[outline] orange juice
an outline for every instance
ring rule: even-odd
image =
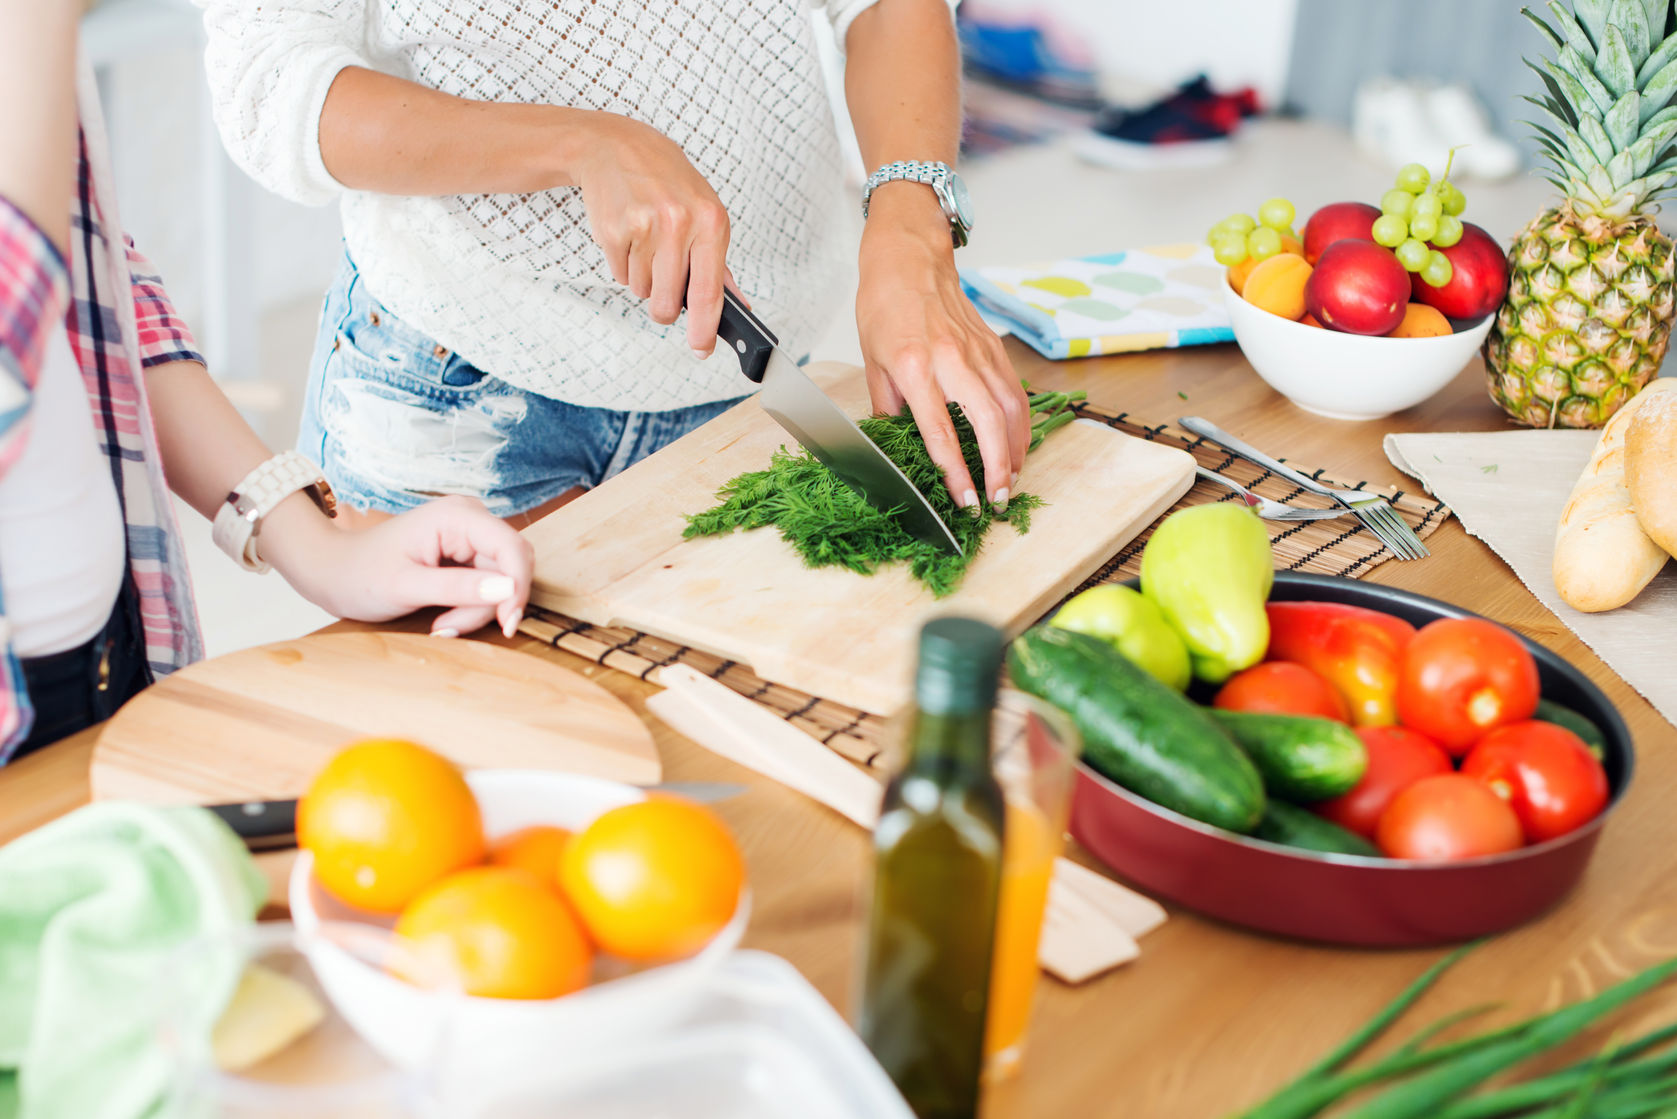
[[[1060,852],[1060,832],[1037,805],[1010,798],[1006,804],[1002,877],[992,967],[985,1044],[988,1075],[1005,1076],[1015,1072],[1020,1062],[1038,974],[1038,948],[1054,861]]]

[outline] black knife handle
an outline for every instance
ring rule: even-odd
[[[207,806],[209,810],[220,818],[254,851],[285,849],[295,845],[295,820],[297,803],[296,799],[286,799],[220,804]]]
[[[754,383],[762,383],[769,360],[778,342],[776,337],[732,292],[724,289],[720,322],[717,331],[718,337],[732,348],[739,361],[743,374]]]

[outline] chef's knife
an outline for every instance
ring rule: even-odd
[[[233,830],[252,852],[276,851],[295,846],[296,799],[278,799],[211,805],[207,807]],[[701,803],[712,803],[727,799],[746,791],[745,785],[726,782],[666,782],[641,788],[649,792],[660,792],[683,796]]]
[[[725,290],[718,336],[734,350],[745,376],[762,387],[759,398],[765,410],[807,450],[874,507],[894,515],[912,535],[958,555],[962,552],[958,541],[927,500],[905,475],[813,381],[802,369],[777,349],[778,338],[731,293]]]

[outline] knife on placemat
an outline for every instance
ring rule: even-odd
[[[959,555],[961,545],[927,500],[885,453],[812,381],[804,370],[778,350],[778,338],[731,292],[725,290],[718,337],[732,348],[746,377],[761,386],[759,399],[764,409],[807,450],[875,508],[897,516],[904,527],[916,537]]]
[[[252,852],[284,850],[296,845],[295,826],[297,799],[291,798],[208,805],[208,809],[228,825]],[[713,803],[727,799],[746,791],[746,786],[727,782],[681,782],[677,781],[642,787],[646,792],[659,792],[677,795],[702,803]]]

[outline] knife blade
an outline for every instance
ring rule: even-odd
[[[725,290],[718,336],[733,349],[746,377],[762,386],[759,398],[764,409],[809,452],[874,507],[892,515],[914,536],[959,556],[961,548],[953,533],[927,500],[894,463],[797,365],[778,350],[778,338],[731,293]]]
[[[295,827],[297,799],[291,798],[217,804],[205,806],[232,829],[253,853],[282,850],[296,846]],[[676,781],[640,787],[645,791],[679,795],[701,803],[715,803],[746,792],[746,786],[732,782]]]

